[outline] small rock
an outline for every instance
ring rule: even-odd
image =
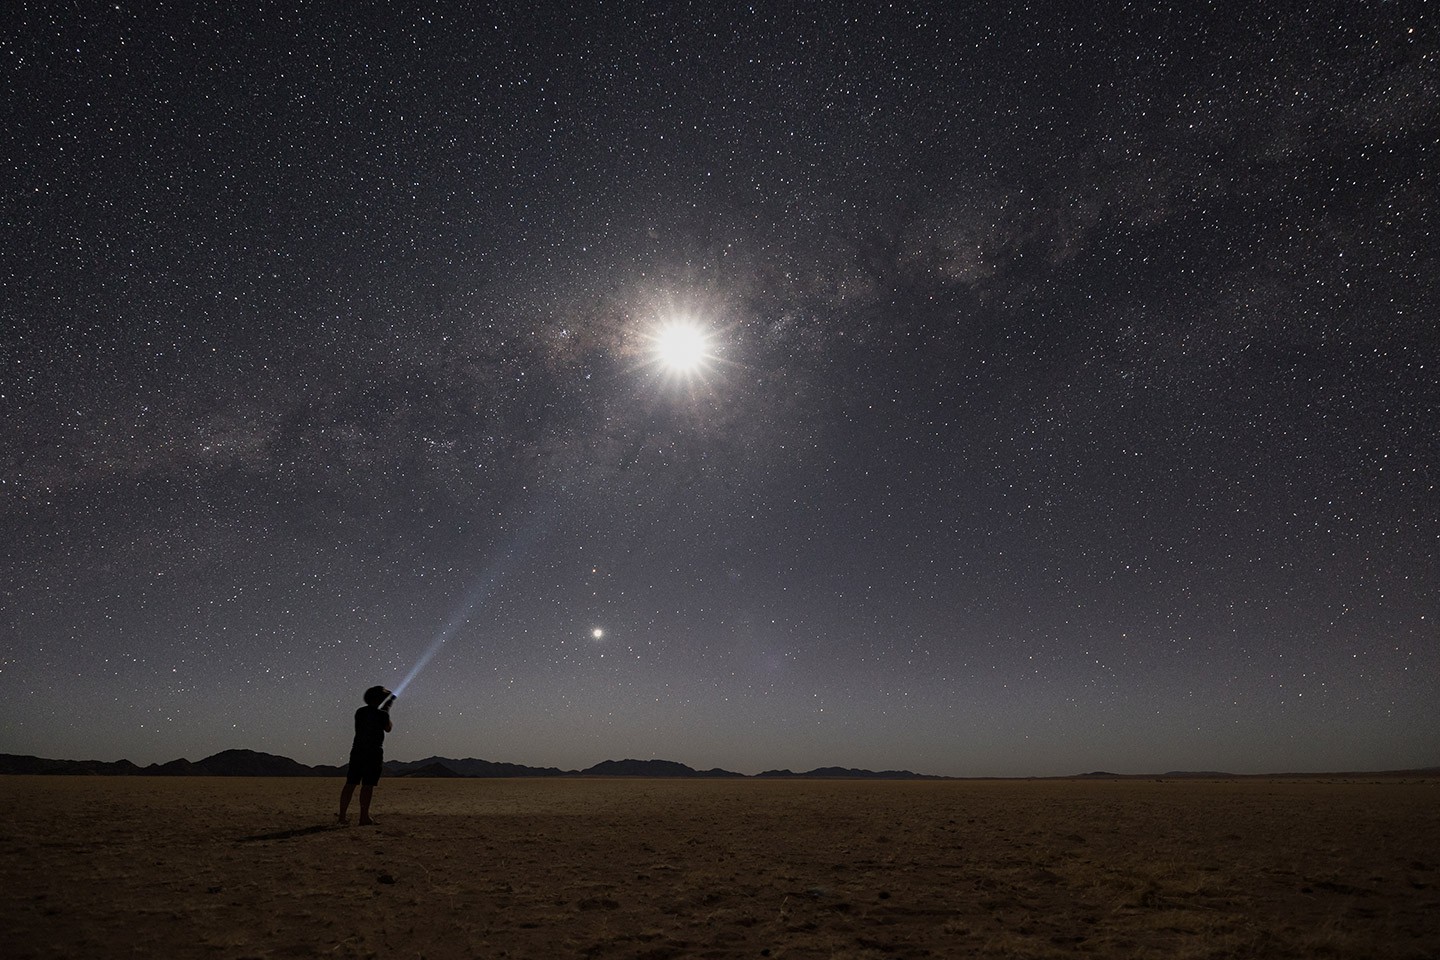
[[[385,884],[392,884],[396,883],[396,879],[391,874],[383,874],[378,877],[378,882]]]

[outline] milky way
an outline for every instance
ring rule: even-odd
[[[1394,768],[1440,764],[1440,333],[1437,329],[1440,61],[1433,12],[1397,4],[1240,4],[1202,11],[1078,5],[578,5],[573,9],[210,8],[24,4],[0,25],[0,90],[6,111],[0,255],[0,752],[152,762],[246,746],[311,762],[343,763],[358,695],[372,683],[395,685],[444,637],[397,707],[390,757],[465,756],[569,768],[632,755],[745,771],[841,765],[975,776],[1220,768],[1239,772]],[[688,374],[655,362],[656,337],[678,320],[706,333],[705,358]]]

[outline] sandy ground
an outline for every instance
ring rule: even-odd
[[[330,827],[339,781],[286,779],[0,777],[0,932],[5,957],[643,957],[902,958],[917,957],[1440,957],[1440,782],[739,782],[611,780],[386,780],[376,793],[377,827]]]

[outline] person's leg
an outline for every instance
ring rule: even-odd
[[[369,817],[369,810],[374,789],[373,785],[361,785],[359,801],[360,807],[360,814],[359,825],[367,825],[375,822]]]
[[[356,786],[356,784],[347,782],[342,789],[339,811],[337,818],[338,822],[346,822],[348,813],[348,808]]]

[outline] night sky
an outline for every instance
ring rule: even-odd
[[[1440,764],[1440,59],[1435,11],[1402,4],[643,4],[508,4],[18,3],[0,17],[0,752],[153,762],[248,747],[315,763],[344,763],[363,688],[399,683],[437,638],[449,637],[397,704],[388,757],[461,756],[573,768],[616,757],[657,757],[742,771],[839,765],[959,775],[1382,769]],[[660,346],[676,324],[703,338],[701,363],[686,372],[662,362]]]

